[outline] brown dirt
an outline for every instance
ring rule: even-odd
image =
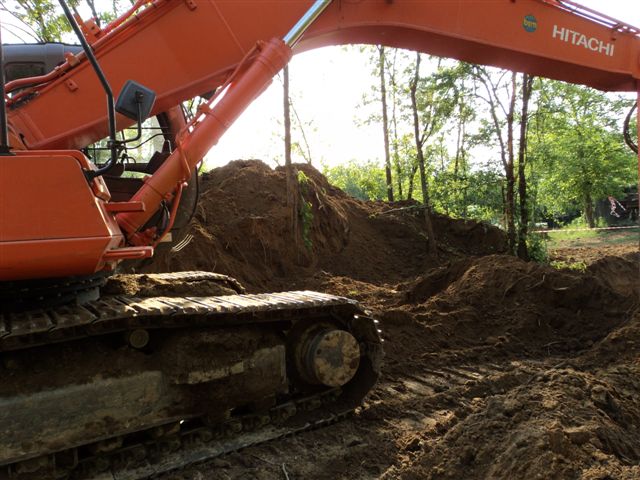
[[[580,262],[587,265],[591,264],[606,256],[615,257],[637,254],[640,250],[640,245],[637,241],[633,243],[618,245],[603,245],[588,247],[563,247],[554,249],[550,253],[550,261],[561,261],[570,265]]]
[[[109,277],[105,285],[101,290],[103,294],[147,297],[156,296],[207,296],[230,295],[244,292],[243,287],[232,278],[222,276],[214,279],[201,279],[176,281],[152,274],[132,275],[120,274]]]
[[[210,269],[237,276],[252,289],[311,288],[357,298],[381,318],[386,355],[382,378],[362,409],[353,418],[329,427],[259,446],[162,477],[166,480],[253,479],[538,479],[628,480],[640,478],[640,298],[638,294],[640,256],[635,250],[619,256],[590,256],[585,271],[560,270],[498,254],[505,247],[503,234],[478,224],[438,219],[439,260],[424,255],[424,235],[420,220],[405,211],[375,216],[396,206],[355,201],[327,184],[318,173],[307,169],[314,212],[311,253],[289,241],[283,174],[256,162],[241,162],[213,171],[206,182],[208,189],[193,226],[194,241],[182,251],[163,260],[165,266]]]
[[[312,219],[309,225],[310,248],[306,247],[300,234],[295,242],[286,198],[285,172],[280,169],[273,170],[262,162],[255,160],[232,162],[205,175],[202,184],[203,195],[189,233],[194,236],[193,242],[179,252],[166,254],[142,271],[208,270],[230,275],[236,278],[251,291],[259,291],[290,288],[291,281],[321,271],[337,276],[344,275],[354,279],[389,283],[412,277],[439,262],[426,256],[425,233],[421,219],[403,210],[385,213],[408,204],[391,205],[380,202],[361,202],[329,184],[324,176],[310,166],[297,165],[309,179],[302,195],[312,205]],[[473,221],[454,220],[438,216],[435,220],[441,252],[448,257],[505,252],[506,238],[499,229]]]

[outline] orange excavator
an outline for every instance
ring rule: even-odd
[[[249,103],[258,96],[295,53],[328,45],[349,44],[382,44],[516,70],[605,90],[640,92],[640,30],[567,0],[333,0],[240,0],[139,0],[122,16],[100,29],[94,20],[83,21],[59,1],[81,45],[8,45],[2,48],[0,78],[0,346],[0,478],[144,478],[259,442],[331,422],[354,410],[373,386],[379,373],[382,351],[376,323],[355,301],[311,291],[248,295],[230,278],[208,272],[188,272],[129,277],[124,289],[107,288],[119,263],[151,258],[156,248],[180,228],[196,200],[197,166]],[[133,158],[128,147],[140,141],[146,117],[157,119],[158,150],[143,158]],[[209,99],[189,118],[181,104],[197,96]],[[204,284],[214,285],[225,295],[196,295]],[[169,291],[172,282],[183,286],[180,292]],[[123,136],[133,128],[139,133],[129,139]],[[628,131],[626,140],[637,149]]]

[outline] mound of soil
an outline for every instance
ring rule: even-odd
[[[640,253],[639,251],[625,253],[619,256],[607,255],[596,260],[588,266],[587,271],[598,277],[600,279],[612,289],[626,296],[636,298],[640,298],[640,271]]]
[[[410,312],[418,320],[428,325],[438,325],[438,334],[433,336],[434,341],[468,346],[498,343],[502,351],[513,350],[522,352],[543,348],[550,352],[570,352],[589,347],[625,320],[625,315],[637,302],[637,296],[627,294],[631,284],[637,290],[637,282],[629,282],[637,272],[637,262],[633,270],[631,262],[613,257],[603,259],[592,269],[608,273],[602,276],[589,272],[582,274],[559,270],[531,262],[524,262],[514,257],[493,255],[474,259],[464,259],[432,271],[417,280],[407,291],[408,304],[401,308]],[[629,271],[618,271],[617,275],[608,274],[622,262]]]
[[[413,276],[438,262],[426,255],[426,237],[422,217],[397,208],[407,206],[356,200],[328,183],[327,179],[310,165],[296,165],[308,178],[300,187],[300,196],[310,207],[310,216],[291,219],[291,210],[287,205],[285,173],[283,169],[272,169],[262,162],[254,160],[232,162],[205,175],[202,182],[202,197],[189,233],[194,239],[180,252],[169,252],[142,271],[207,270],[234,276],[251,291],[285,288],[295,279],[321,271],[371,282],[396,282]],[[505,252],[507,238],[500,229],[474,221],[455,220],[437,215],[434,221],[440,249],[450,257]],[[298,234],[294,235],[294,220],[298,226]]]
[[[302,240],[294,241],[286,196],[284,173],[256,161],[237,162],[211,172],[204,182],[205,193],[190,232],[195,238],[185,249],[167,256],[161,268],[215,270],[238,278],[251,289],[309,288],[357,298],[381,320],[386,356],[381,380],[355,418],[328,427],[258,446],[162,478],[187,480],[292,478],[368,480],[377,479],[487,479],[628,480],[640,478],[640,298],[638,294],[640,253],[626,248],[619,256],[587,255],[581,270],[559,270],[505,255],[505,237],[499,230],[476,223],[436,217],[439,260],[427,257],[422,217],[401,208],[413,205],[357,201],[327,183],[326,179],[309,167],[300,167],[309,179],[302,194],[311,206],[307,248]]]
[[[392,465],[384,478],[431,479],[509,479],[513,478],[568,479],[638,479],[640,454],[639,377],[640,327],[639,296],[627,294],[627,283],[638,281],[638,263],[615,257],[602,258],[590,272],[562,271],[504,256],[488,256],[480,259],[462,260],[440,268],[406,285],[406,298],[382,316],[387,339],[388,372],[399,391],[416,390],[416,382],[431,399],[412,399],[410,404],[420,422],[435,421],[440,427],[416,428],[398,433],[397,446],[409,454],[403,462]],[[629,270],[619,270],[611,282],[611,272],[626,264]]]

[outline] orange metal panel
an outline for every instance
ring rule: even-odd
[[[486,0],[482,1],[456,0],[432,0],[424,2],[367,2],[330,9],[311,28],[300,47],[307,49],[334,43],[383,43],[482,64],[492,65],[609,90],[634,91],[640,74],[640,40],[637,36],[615,32],[607,27],[561,10],[549,4],[532,0]]]
[[[0,242],[0,281],[11,280],[64,277],[78,275],[88,275],[100,270],[105,266],[100,260],[103,254],[109,247],[113,241],[111,237],[94,237],[92,238],[72,238],[49,240],[6,242]]]
[[[97,197],[83,174],[83,165],[89,165],[81,152],[46,152],[20,152],[16,155],[0,157],[0,280],[90,274],[105,267],[103,256],[106,251],[119,247],[124,240],[112,214],[106,211],[105,202]]]

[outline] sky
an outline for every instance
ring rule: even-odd
[[[306,129],[313,163],[317,166],[342,164],[352,159],[381,162],[384,154],[381,124],[364,125],[363,120],[373,113],[374,106],[362,107],[362,98],[369,90],[375,79],[371,74],[371,66],[367,65],[366,56],[358,53],[356,48],[327,47],[295,56],[290,64],[291,92],[294,104],[303,124],[311,122],[311,128]],[[282,83],[276,79],[270,88],[263,93],[231,128],[207,157],[207,167],[219,166],[235,159],[259,158],[273,164],[276,160],[282,163],[283,149],[281,120],[282,116]],[[578,3],[640,28],[640,6],[638,0],[579,0]],[[294,132],[294,140],[300,137],[298,133]]]
[[[296,55],[290,63],[291,93],[293,105],[305,129],[313,164],[320,169],[324,165],[332,166],[352,160],[381,162],[384,155],[381,124],[365,124],[364,120],[378,111],[376,105],[363,106],[363,96],[370,92],[375,81],[365,55],[361,54],[356,47],[327,47]],[[244,113],[206,157],[207,167],[213,167],[225,164],[232,160],[258,158],[274,165],[283,159],[282,123],[282,81],[277,77],[272,84]],[[640,26],[640,9],[638,0],[577,0],[581,4],[633,25]],[[7,31],[3,28],[3,41],[13,41]],[[0,14],[0,18],[5,24],[11,21],[6,14]],[[293,141],[301,139],[300,132],[293,130]],[[302,161],[301,157],[294,156],[294,161]]]

